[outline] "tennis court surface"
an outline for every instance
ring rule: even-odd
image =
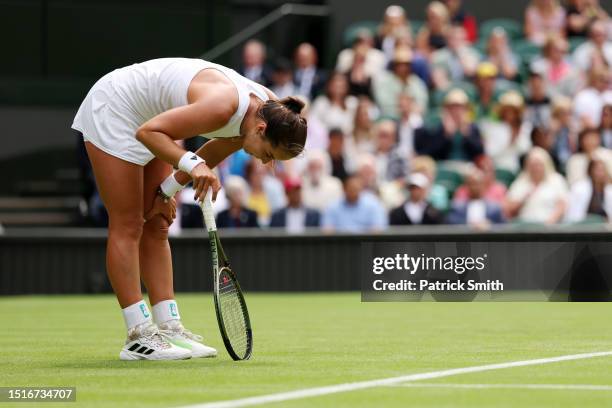
[[[226,353],[218,333],[211,294],[180,294],[178,300],[186,327],[205,336],[206,343],[219,349],[220,357],[215,359],[161,362],[124,362],[117,359],[124,327],[116,312],[116,300],[110,296],[79,296],[5,297],[0,300],[4,326],[0,334],[0,386],[76,386],[77,403],[51,404],[57,406],[115,407],[250,406],[309,407],[313,406],[344,407],[378,406],[395,407],[595,407],[612,406],[612,326],[609,319],[610,307],[604,303],[401,303],[385,304],[361,303],[359,293],[331,294],[258,294],[247,294],[254,330],[254,352],[252,360],[234,363]],[[3,404],[2,406],[28,407],[29,403]]]

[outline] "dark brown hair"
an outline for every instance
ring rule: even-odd
[[[587,127],[585,128],[579,132],[578,137],[578,152],[583,152],[583,139],[587,136],[591,134],[597,134],[600,138],[601,136],[599,129],[592,127]]]
[[[257,114],[267,125],[265,135],[273,147],[281,147],[288,152],[294,157],[298,155],[303,151],[306,140],[307,130],[307,122],[300,114],[304,106],[304,102],[295,97],[290,96],[277,100],[267,100],[260,108]]]

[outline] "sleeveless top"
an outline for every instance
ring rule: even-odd
[[[223,138],[239,136],[241,123],[250,103],[250,95],[253,94],[265,102],[269,99],[264,87],[240,75],[232,69],[213,63],[199,59],[177,58],[160,58],[133,65],[116,70],[109,74],[111,83],[117,97],[123,100],[123,105],[127,108],[123,115],[131,116],[134,122],[141,124],[159,114],[171,109],[189,104],[187,94],[190,83],[199,72],[205,69],[214,69],[225,75],[235,86],[238,93],[238,108],[232,117],[223,127],[212,132],[200,135],[207,138]]]

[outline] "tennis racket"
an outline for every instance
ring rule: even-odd
[[[250,358],[252,351],[252,331],[248,311],[240,286],[225,254],[218,235],[210,195],[208,193],[201,205],[204,219],[208,232],[212,257],[213,275],[214,300],[217,319],[220,331],[227,351],[233,360],[245,360]]]

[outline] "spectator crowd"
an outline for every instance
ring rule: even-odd
[[[317,48],[307,43],[298,44],[291,59],[268,60],[265,45],[255,39],[245,43],[239,73],[268,87],[280,97],[299,94],[307,103],[308,138],[304,153],[295,159],[266,166],[238,151],[217,168],[226,192],[219,200],[218,226],[227,228],[278,227],[295,234],[313,226],[328,231],[366,232],[386,229],[390,225],[468,224],[480,229],[499,223],[540,224],[607,222],[612,219],[612,19],[597,0],[532,0],[524,12],[524,22],[501,19],[479,22],[460,0],[432,1],[425,10],[426,21],[414,20],[402,5],[388,6],[378,25],[368,21],[353,23],[345,32],[346,48],[339,52],[333,72],[319,68]],[[188,199],[183,201],[182,227],[202,225]]]

